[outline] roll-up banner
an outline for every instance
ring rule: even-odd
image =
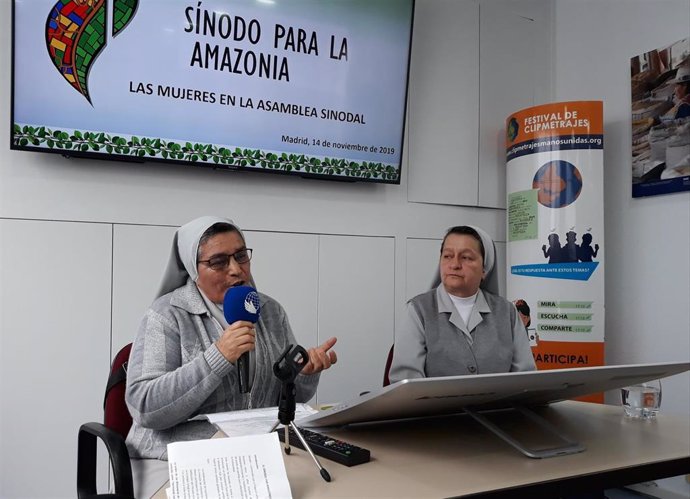
[[[536,363],[539,370],[604,365],[604,287],[603,124],[603,103],[599,101],[575,101],[541,105],[519,111],[508,117],[506,124],[507,178],[507,295],[516,305],[529,336]],[[587,400],[604,400],[600,394]]]

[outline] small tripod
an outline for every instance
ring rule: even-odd
[[[295,398],[296,392],[294,381],[296,377],[309,360],[308,354],[304,348],[298,345],[289,345],[278,360],[274,363],[273,370],[276,377],[282,381],[280,400],[278,410],[278,420],[269,431],[274,431],[280,423],[284,425],[284,452],[289,455],[291,450],[289,440],[289,427],[293,430],[318,467],[321,475],[325,481],[330,482],[331,478],[327,470],[323,467],[294,423],[296,404]]]

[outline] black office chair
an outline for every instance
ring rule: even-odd
[[[384,387],[390,385],[389,373],[391,368],[393,358],[394,350],[394,345],[392,345],[389,351],[386,362],[384,370],[383,385]]]
[[[130,460],[125,443],[125,439],[132,423],[124,398],[126,381],[127,365],[132,345],[130,343],[121,349],[115,357],[112,364],[104,398],[104,423],[91,422],[81,425],[78,435],[77,474],[77,487],[78,499],[134,499],[132,474]],[[97,439],[102,440],[107,449],[113,473],[114,493],[98,494],[96,485]]]

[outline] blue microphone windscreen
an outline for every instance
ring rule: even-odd
[[[225,318],[229,325],[240,320],[256,323],[259,317],[260,309],[260,302],[258,293],[252,286],[236,286],[228,289],[225,293],[223,310]]]

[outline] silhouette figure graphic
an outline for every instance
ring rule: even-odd
[[[580,262],[592,262],[592,259],[597,257],[599,249],[599,245],[595,244],[593,249],[591,245],[592,237],[591,233],[585,233],[582,237],[582,241],[580,246],[578,247],[577,256]]]
[[[562,250],[558,234],[553,233],[548,236],[549,245],[548,250],[546,245],[542,245],[542,250],[545,258],[549,258],[548,264],[555,263],[562,263]]]
[[[578,262],[578,253],[580,246],[576,244],[576,234],[573,230],[566,232],[566,245],[562,249],[562,262]]]

